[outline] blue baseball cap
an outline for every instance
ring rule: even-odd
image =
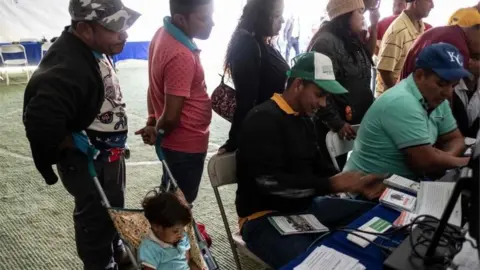
[[[473,75],[464,68],[464,59],[462,55],[456,47],[450,44],[444,43],[437,43],[426,47],[421,51],[416,61],[416,68],[430,69],[438,75],[441,79],[449,81],[455,81],[463,78],[472,76]]]

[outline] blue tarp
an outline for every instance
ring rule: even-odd
[[[131,59],[148,60],[148,50],[150,42],[146,41],[142,42],[127,42],[123,51],[123,52],[113,57],[113,61],[116,62],[123,60]],[[20,44],[25,47],[27,57],[29,65],[38,65],[42,57],[41,47],[41,43],[35,42],[21,42]],[[10,59],[17,59],[23,55],[20,54],[5,55],[5,60]],[[0,43],[0,45],[6,45],[9,43]],[[0,64],[4,64],[0,60]]]

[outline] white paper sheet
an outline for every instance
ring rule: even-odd
[[[320,246],[315,249],[301,264],[294,268],[294,270],[351,270],[349,269],[358,270],[362,270],[366,268],[358,262],[358,260],[337,251],[331,248],[324,246]]]
[[[447,182],[421,182],[421,186],[419,194],[417,198],[417,209],[416,211],[418,215],[428,215],[433,216],[440,219],[449,200],[455,186],[455,183]],[[453,225],[461,227],[461,201],[459,197],[448,222]]]

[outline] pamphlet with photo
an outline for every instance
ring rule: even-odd
[[[268,217],[269,221],[282,235],[300,234],[309,233],[319,233],[329,231],[329,229],[321,223],[318,220],[314,215],[310,214],[303,215],[277,216]]]
[[[410,211],[410,212],[415,210],[416,203],[416,199],[415,197],[399,191],[393,189],[387,188],[384,192],[380,198],[380,203],[388,207],[398,211],[400,212],[405,210],[406,211]]]

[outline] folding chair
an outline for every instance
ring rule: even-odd
[[[27,56],[26,54],[26,50],[24,46],[19,44],[13,44],[9,45],[4,45],[0,46],[0,58],[3,63],[5,68],[6,84],[9,85],[10,83],[9,75],[9,71],[8,67],[23,67],[22,71],[26,72],[27,82],[28,82],[30,78],[30,74],[27,68],[28,64]]]
[[[43,43],[41,47],[42,55],[42,60],[44,56],[51,46],[53,44],[50,42],[45,42],[47,43]]]
[[[339,156],[350,152],[353,148],[354,144],[354,140],[348,141],[349,140],[344,140],[339,137],[338,133],[331,131],[330,130],[327,134],[326,139],[326,145],[331,159],[335,168],[339,171],[341,170],[336,159]],[[359,127],[359,125],[353,125],[352,128],[356,131],[358,131]]]
[[[236,172],[236,162],[235,153],[226,153],[228,154],[215,155],[211,158],[208,164],[208,171],[209,177],[220,211],[224,225],[235,261],[238,270],[242,269],[238,253],[241,253],[260,264],[266,269],[272,269],[268,265],[250,251],[248,249],[239,232],[233,233],[232,235],[228,221],[218,188],[222,186],[233,184],[237,183]]]

